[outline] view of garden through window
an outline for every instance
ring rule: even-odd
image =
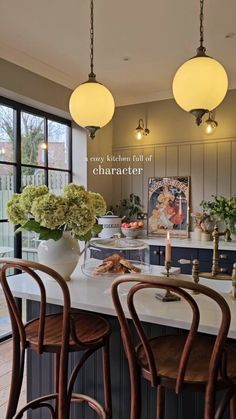
[[[7,218],[6,205],[14,192],[20,193],[26,185],[41,185],[46,184],[53,193],[57,194],[61,193],[65,185],[71,181],[72,172],[71,163],[71,125],[69,121],[27,107],[18,103],[0,98],[0,257],[5,256],[14,256],[14,245],[16,251],[15,256],[21,255],[23,259],[37,260],[37,252],[38,240],[36,234],[29,232],[22,233],[21,243],[15,239],[14,231],[14,227],[8,223]],[[0,336],[9,330],[9,321],[1,314],[4,309],[3,302],[0,293]]]

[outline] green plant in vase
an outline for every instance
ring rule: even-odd
[[[104,215],[106,211],[106,204],[103,198],[100,194],[86,191],[84,187],[72,183],[64,187],[63,193],[59,196],[52,193],[48,190],[47,186],[26,186],[21,194],[14,194],[12,198],[7,205],[8,218],[10,222],[20,226],[15,232],[28,231],[32,231],[38,233],[39,237],[38,254],[38,260],[45,265],[59,272],[65,280],[69,280],[71,274],[74,270],[83,251],[81,253],[78,240],[87,242],[96,234],[102,230],[102,225],[97,224],[96,217]]]
[[[26,186],[20,194],[15,193],[7,205],[8,220],[13,224],[20,225],[16,232],[25,231],[23,230],[37,232],[40,240],[45,240],[52,239],[56,241],[60,239],[65,231],[70,231],[73,237],[79,240],[87,241],[91,239],[92,235],[101,231],[102,227],[96,223],[96,216],[104,215],[106,211],[106,204],[103,198],[100,194],[86,191],[84,187],[71,183],[64,187],[63,195],[56,195],[50,192],[47,186]]]
[[[223,221],[232,234],[236,234],[236,197],[226,198],[222,196],[216,196],[212,195],[215,200],[209,201],[202,201],[201,204],[203,210],[217,221]]]
[[[124,198],[120,201],[118,205],[114,206],[110,206],[109,209],[111,211],[116,215],[124,219],[124,218],[128,220],[133,220],[137,219],[138,213],[139,215],[142,211],[142,207],[141,200],[139,196],[134,194],[135,193],[131,193],[128,198]]]

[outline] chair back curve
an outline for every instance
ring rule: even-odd
[[[57,272],[50,268],[37,262],[19,259],[17,258],[0,258],[0,282],[6,299],[12,326],[13,341],[20,341],[23,348],[26,348],[27,345],[25,327],[23,323],[17,306],[9,285],[10,276],[7,276],[7,271],[12,268],[27,274],[37,283],[40,291],[40,306],[38,319],[39,323],[37,338],[38,348],[39,353],[43,352],[45,326],[46,306],[47,299],[45,286],[40,274],[44,273],[54,279],[62,291],[63,298],[62,329],[63,343],[67,348],[69,344],[70,322],[70,313],[71,309],[69,289],[64,279]],[[18,280],[22,280],[21,276]]]
[[[112,297],[113,301],[120,325],[122,337],[126,354],[128,359],[131,383],[135,383],[137,376],[137,359],[136,352],[124,308],[119,295],[119,285],[126,283],[131,283],[131,287],[127,295],[128,316],[131,318],[136,330],[139,339],[145,353],[152,385],[156,386],[159,384],[154,357],[150,344],[142,325],[135,307],[134,298],[135,294],[145,289],[160,289],[172,291],[184,299],[190,305],[192,312],[192,319],[190,329],[187,334],[182,353],[179,362],[176,383],[176,393],[181,392],[184,384],[184,379],[188,361],[198,329],[200,316],[198,306],[195,300],[188,291],[196,291],[208,297],[216,302],[221,312],[221,319],[218,334],[216,337],[210,359],[209,368],[208,383],[206,393],[207,399],[214,399],[213,389],[215,388],[222,357],[224,346],[230,325],[231,317],[230,310],[226,301],[219,293],[205,286],[189,281],[149,275],[136,274],[128,274],[117,277],[112,285]]]

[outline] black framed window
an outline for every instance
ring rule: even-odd
[[[72,135],[71,122],[63,118],[57,116],[8,99],[0,96],[0,256],[13,256],[31,260],[35,260],[37,255],[36,251],[37,247],[36,235],[30,232],[14,235],[14,227],[8,223],[6,211],[6,204],[14,192],[20,193],[25,185],[39,185],[46,184],[52,192],[57,194],[61,193],[65,185],[72,181]],[[0,324],[0,338],[3,331]]]

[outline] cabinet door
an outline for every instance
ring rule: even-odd
[[[179,261],[181,259],[186,259],[191,261],[198,258],[198,250],[196,249],[182,248],[178,248],[174,247],[176,248],[172,248],[172,266],[181,268],[181,273],[186,274],[191,274],[192,270],[192,263],[188,264],[184,265],[185,264],[180,264]]]
[[[160,247],[158,246],[150,246],[150,264],[155,265],[160,265]]]
[[[232,275],[233,264],[236,262],[236,251],[219,250],[219,264],[220,272]],[[200,272],[210,272],[212,268],[212,264],[213,250],[201,249],[200,248],[199,252]]]

